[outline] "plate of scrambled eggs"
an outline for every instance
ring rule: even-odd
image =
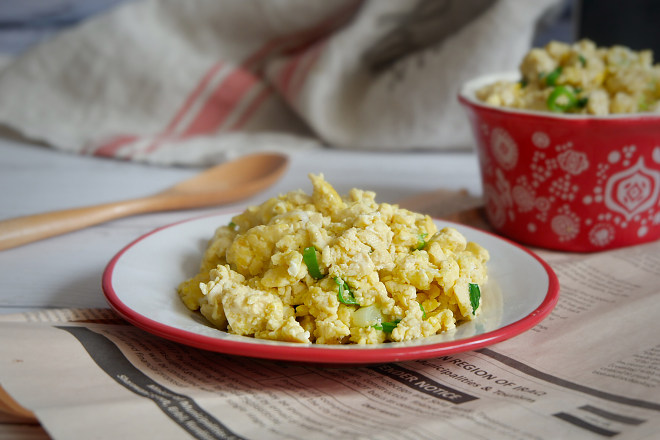
[[[161,228],[132,242],[111,260],[103,276],[103,288],[110,305],[128,321],[154,334],[195,347],[231,354],[291,361],[348,364],[388,362],[434,357],[454,352],[475,349],[507,339],[534,326],[551,312],[558,298],[559,285],[552,269],[532,252],[486,232],[405,210],[395,205],[376,202],[375,192],[354,189],[341,197],[321,175],[310,175],[312,193],[296,190],[273,198],[239,213],[223,213],[197,218]]]

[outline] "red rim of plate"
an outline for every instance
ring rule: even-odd
[[[105,296],[111,307],[125,320],[141,329],[165,339],[193,347],[226,354],[273,360],[325,364],[367,364],[384,363],[433,358],[454,353],[475,350],[509,339],[530,329],[540,322],[550,313],[557,303],[559,295],[559,281],[553,270],[544,260],[528,249],[514,242],[487,231],[460,224],[460,228],[469,228],[492,236],[523,251],[535,259],[544,269],[548,277],[548,290],[542,303],[528,315],[506,326],[472,337],[433,344],[390,347],[374,348],[337,349],[314,344],[288,345],[276,345],[252,343],[216,338],[187,331],[158,322],[137,312],[122,302],[113,287],[112,278],[116,264],[127,251],[148,237],[161,231],[187,222],[222,214],[217,213],[177,222],[161,227],[141,236],[127,245],[110,260],[102,275],[102,288]],[[446,223],[454,223],[446,220],[436,219]]]

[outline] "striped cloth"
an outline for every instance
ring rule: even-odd
[[[205,165],[259,150],[288,150],[326,147],[381,150],[468,148],[471,142],[466,120],[455,98],[458,87],[464,81],[483,73],[514,69],[532,40],[537,19],[558,0],[525,1],[521,0],[424,0],[402,2],[398,0],[141,0],[122,5],[39,44],[11,62],[0,74],[0,122],[30,139],[70,152],[163,164]]]

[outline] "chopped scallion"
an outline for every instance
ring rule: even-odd
[[[414,249],[417,250],[422,250],[427,244],[426,238],[428,235],[428,233],[419,233],[418,235],[418,239],[417,244]]]
[[[317,253],[315,247],[311,246],[304,249],[303,254],[303,260],[307,267],[309,273],[313,278],[318,280],[324,277],[320,270],[316,253]]]
[[[423,315],[422,316],[423,320],[426,320],[427,318],[427,316],[424,308],[422,304],[420,302],[419,305]]]
[[[646,97],[643,96],[638,99],[638,110],[643,111],[647,111],[649,108],[649,106],[647,102]]]
[[[470,301],[472,308],[472,315],[476,314],[476,310],[479,308],[481,294],[480,289],[478,284],[474,283],[469,283],[469,293]]]
[[[545,77],[545,81],[546,85],[551,86],[555,86],[557,83],[557,81],[562,72],[562,68],[560,65],[546,76]]]
[[[391,333],[401,320],[399,319],[395,319],[394,321],[384,322],[379,323],[372,326],[375,329],[384,331],[386,333]]]
[[[574,93],[566,87],[562,86],[556,86],[547,99],[547,106],[550,111],[563,113],[577,106],[578,100]]]
[[[334,280],[338,287],[337,299],[343,304],[350,305],[360,305],[355,298],[353,293],[350,288],[350,287],[345,281],[338,277],[334,277]]]

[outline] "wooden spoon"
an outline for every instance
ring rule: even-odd
[[[274,153],[261,153],[246,156],[211,168],[162,192],[146,197],[117,202],[51,212],[21,217],[0,221],[0,251],[49,237],[73,231],[119,218],[142,213],[202,207],[237,201],[248,197],[268,187],[281,177],[287,166],[288,160],[286,156]]]

